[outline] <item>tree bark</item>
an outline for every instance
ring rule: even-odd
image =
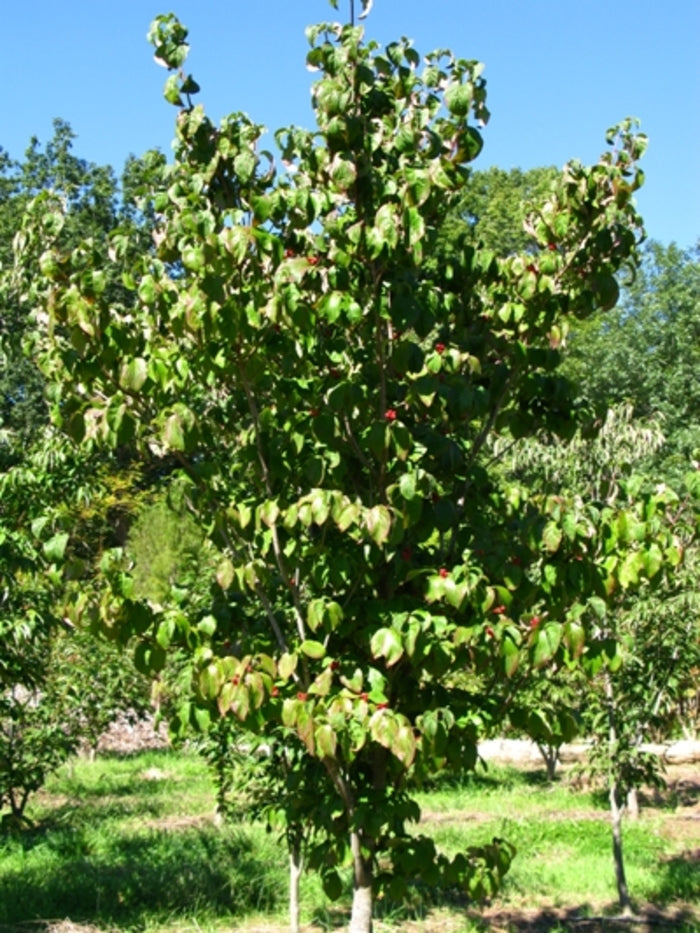
[[[360,837],[358,831],[352,831],[350,837],[353,860],[353,892],[351,918],[348,933],[372,933],[373,929],[372,919],[373,909],[372,878],[371,866],[367,864],[362,855]]]
[[[556,777],[556,771],[558,760],[558,748],[538,743],[537,747],[544,761],[546,768],[547,779],[549,783],[553,783]]]
[[[616,881],[620,906],[625,914],[631,910],[631,904],[625,874],[622,837],[622,823],[623,807],[618,804],[618,787],[617,782],[612,782],[610,790],[610,802],[612,822],[613,853]]]
[[[605,692],[606,696],[609,732],[610,768],[610,782],[609,797],[611,813],[613,853],[616,880],[619,902],[624,913],[630,913],[631,905],[625,874],[622,835],[622,818],[624,806],[620,804],[621,795],[620,788],[615,771],[616,766],[615,757],[617,742],[617,730],[614,690],[610,671],[605,672]]]
[[[300,933],[301,926],[300,925],[301,921],[299,889],[301,876],[303,869],[303,860],[301,852],[301,845],[295,841],[290,847],[290,878],[289,901],[289,913],[290,929],[291,933]]]

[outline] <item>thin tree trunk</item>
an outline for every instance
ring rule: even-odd
[[[558,749],[544,744],[538,744],[537,747],[544,761],[546,768],[547,779],[549,783],[553,783],[556,777],[556,769],[558,761]]]
[[[290,879],[289,902],[289,911],[290,929],[291,933],[300,933],[300,901],[299,892],[300,880],[303,868],[303,858],[301,852],[301,846],[298,841],[294,841],[290,846]]]
[[[610,802],[612,821],[613,853],[617,888],[620,906],[625,914],[631,910],[631,904],[625,874],[622,835],[622,821],[623,809],[618,802],[618,783],[612,782],[610,790]]]
[[[624,807],[620,805],[620,790],[615,770],[615,754],[617,742],[617,733],[615,712],[614,691],[610,671],[605,672],[605,690],[608,712],[610,764],[610,785],[609,796],[611,815],[613,846],[613,855],[617,888],[620,906],[625,914],[631,911],[631,904],[625,875],[622,836],[622,818]]]
[[[639,801],[637,787],[630,789],[627,794],[626,807],[629,818],[636,821],[639,817]]]
[[[372,877],[371,868],[362,856],[360,837],[357,831],[352,831],[350,837],[352,854],[353,858],[353,892],[351,918],[348,933],[372,933],[373,929],[372,918],[373,910]]]

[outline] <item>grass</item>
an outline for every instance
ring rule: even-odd
[[[258,824],[244,824],[220,828],[214,822],[214,789],[207,768],[195,753],[159,751],[124,757],[103,757],[94,762],[75,760],[51,779],[27,812],[34,826],[20,834],[0,838],[0,933],[23,930],[60,918],[114,932],[189,933],[286,928],[286,855],[282,843]],[[452,853],[499,836],[513,842],[519,851],[503,890],[486,915],[469,914],[462,903],[431,899],[430,892],[417,891],[410,908],[378,904],[382,930],[439,930],[448,933],[488,930],[567,930],[572,910],[583,916],[611,909],[616,897],[610,850],[610,831],[604,806],[596,795],[573,790],[561,781],[550,788],[539,773],[500,768],[469,776],[457,783],[440,783],[419,796],[424,815],[419,831],[430,833],[442,851]],[[700,880],[697,861],[688,856],[689,844],[668,828],[676,813],[668,803],[625,825],[626,868],[633,897],[661,908],[696,904]],[[317,878],[304,877],[302,891],[305,919],[316,930],[331,930],[344,924],[346,902],[331,906],[324,898]],[[523,914],[535,908],[552,919],[548,926],[497,925],[492,911]],[[689,918],[672,927],[679,930],[697,929]]]

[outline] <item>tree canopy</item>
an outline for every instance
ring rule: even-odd
[[[45,190],[27,206],[17,238],[13,284],[33,322],[28,343],[51,387],[52,421],[86,451],[127,449],[163,462],[162,482],[175,482],[215,555],[215,570],[193,592],[162,586],[155,600],[138,584],[121,547],[103,555],[101,589],[74,614],[133,647],[139,669],[158,673],[177,652],[188,684],[172,728],[215,728],[220,720],[287,742],[297,790],[286,813],[299,819],[298,799],[315,799],[316,842],[307,855],[333,898],[343,890],[339,867],[349,858],[353,871],[352,933],[370,931],[373,899],[380,890],[399,898],[416,878],[478,897],[494,892],[514,853],[502,839],[450,858],[407,826],[420,815],[411,788],[438,770],[475,767],[479,735],[504,718],[519,671],[577,664],[586,651],[611,664],[615,655],[601,624],[610,603],[679,564],[681,549],[664,520],[667,499],[659,492],[634,503],[635,534],[627,533],[614,501],[601,508],[570,491],[534,488],[502,468],[503,451],[525,437],[575,435],[576,405],[559,365],[568,328],[616,305],[619,272],[634,267],[643,229],[632,196],[643,180],[637,164],[646,144],[632,120],[611,129],[600,161],[533,178],[525,238],[508,238],[483,205],[450,235],[449,251],[434,261],[448,222],[461,214],[488,114],[481,64],[440,51],[423,59],[406,39],[381,48],[354,25],[322,24],[308,29],[317,129],[286,128],[275,134],[286,172],[259,146],[264,128],[237,112],[214,124],[193,100],[200,88],[185,70],[187,29],[171,14],[156,19],[149,34],[158,60],[169,70],[164,97],[177,108],[174,162],[152,158],[141,171],[139,211],[152,220],[152,248],[144,250],[141,226],[124,222],[64,241],[70,214],[64,197]]]

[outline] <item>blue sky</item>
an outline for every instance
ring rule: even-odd
[[[367,35],[384,44],[405,34],[423,54],[439,47],[485,62],[491,120],[485,132],[485,149],[475,166],[523,167],[563,163],[571,156],[592,162],[603,149],[606,127],[629,115],[639,117],[651,143],[643,164],[648,179],[637,200],[651,237],[690,247],[700,234],[700,0],[551,0],[377,0],[366,23]],[[128,154],[156,147],[169,151],[175,112],[161,97],[166,72],[154,64],[145,36],[155,14],[173,11],[189,29],[192,48],[188,67],[203,89],[198,99],[214,119],[240,109],[272,129],[292,123],[312,127],[309,89],[313,76],[304,68],[306,24],[347,16],[348,0],[334,13],[327,0],[166,0],[26,0],[5,4],[2,13],[3,53],[0,63],[0,146],[18,159],[33,134],[47,141],[54,116],[67,120],[78,136],[74,152],[84,158],[120,168]]]

